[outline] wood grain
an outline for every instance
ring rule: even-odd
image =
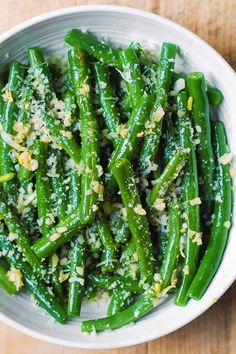
[[[116,350],[102,350],[92,351],[67,348],[46,343],[20,333],[0,322],[0,354],[87,354],[91,353],[102,354],[206,354],[236,354],[236,284],[234,284],[222,298],[209,310],[190,324],[167,336],[145,344]],[[204,39],[220,52],[231,65],[236,69],[236,0],[210,0],[206,1],[194,0],[111,0],[13,0],[0,0],[1,7],[0,18],[0,33],[29,18],[47,11],[76,5],[89,4],[114,4],[130,6],[154,12],[170,19],[186,27]]]

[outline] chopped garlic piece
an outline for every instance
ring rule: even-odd
[[[198,196],[197,198],[195,198],[191,200],[190,201],[190,205],[194,206],[195,205],[200,205],[201,204],[201,200]]]
[[[4,141],[9,145],[16,150],[21,151],[26,151],[27,149],[26,147],[22,146],[19,144],[14,140],[14,136],[11,135],[2,130],[2,128],[0,129],[1,131],[1,136]]]
[[[14,101],[13,97],[10,90],[6,89],[8,90],[5,90],[5,96],[6,100],[10,103],[13,103]]]
[[[200,133],[202,132],[202,130],[201,126],[197,125],[195,127],[197,132]]]
[[[92,209],[95,213],[98,209],[98,206],[95,204],[92,205]]]
[[[189,266],[187,265],[186,264],[183,268],[183,273],[184,275],[188,275],[189,273]]]
[[[96,165],[96,166],[98,173],[98,177],[102,176],[103,174],[103,167],[100,165]]]
[[[163,198],[157,198],[153,206],[156,210],[161,211],[163,211],[165,209],[166,205],[166,203],[165,203]]]
[[[223,224],[225,228],[229,229],[231,226],[231,222],[229,221],[225,221],[227,222],[223,222],[225,223]]]
[[[175,83],[174,86],[174,90],[177,95],[178,93],[179,92],[185,89],[185,80],[183,78],[179,78]]]
[[[92,181],[90,185],[90,186],[94,192],[99,194],[103,193],[104,189],[104,188],[103,184],[98,182],[99,181]]]
[[[25,151],[18,155],[18,160],[20,165],[24,166],[27,170],[31,171],[35,171],[38,167],[38,161],[34,159],[32,159],[32,152],[28,151]]]
[[[220,164],[225,165],[231,162],[231,161],[233,157],[232,153],[225,153],[225,154],[221,156],[218,160]]]
[[[77,266],[76,269],[77,274],[83,276],[84,274],[84,268],[82,267]]]
[[[144,131],[140,131],[142,132],[137,133],[137,137],[143,137],[144,135]]]
[[[18,235],[15,233],[10,232],[8,236],[8,239],[11,241],[15,241],[13,240],[17,239]]]
[[[154,112],[152,117],[155,123],[156,122],[160,122],[163,117],[165,114],[165,113],[162,107],[158,107],[156,111]]]
[[[122,137],[123,138],[125,138],[127,135],[129,131],[129,129],[124,127],[124,126],[125,125],[121,124],[119,125],[118,125],[116,129],[116,133]]]
[[[139,215],[146,215],[146,211],[143,209],[141,204],[137,204],[134,208],[134,212]]]
[[[65,137],[69,139],[72,139],[73,135],[72,134],[70,131],[62,130],[59,132]]]
[[[202,233],[200,232],[196,232],[194,238],[193,237],[192,242],[197,244],[198,246],[202,245]]]
[[[59,258],[55,252],[52,257],[52,267],[55,269],[57,267],[59,260]]]
[[[56,232],[50,236],[50,241],[54,242],[55,241],[61,237],[61,234]]]
[[[60,283],[61,283],[65,281],[69,278],[69,274],[65,274],[61,269],[60,273],[59,278],[58,278]]]
[[[87,83],[87,77],[82,84],[79,90],[80,95],[83,95],[81,96],[88,94],[90,92],[90,88],[88,84]]]
[[[188,232],[189,237],[192,238],[195,234],[196,236],[196,231],[190,230]]]
[[[12,268],[7,272],[7,276],[10,281],[14,283],[17,289],[18,290],[24,285],[22,280],[23,276],[20,270],[16,268],[12,267],[14,268]]]

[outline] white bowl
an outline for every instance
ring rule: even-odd
[[[66,53],[67,47],[64,43],[64,38],[67,30],[75,27],[88,29],[100,36],[106,36],[113,42],[120,45],[126,45],[134,38],[143,38],[151,41],[159,45],[164,41],[176,43],[181,47],[185,54],[186,61],[185,70],[203,71],[211,84],[220,88],[224,95],[224,100],[217,113],[224,122],[227,132],[229,144],[232,152],[236,155],[236,98],[236,77],[234,71],[218,53],[197,36],[180,26],[168,20],[153,14],[130,8],[106,5],[99,6],[83,6],[64,9],[36,17],[17,26],[11,30],[0,36],[0,61],[2,68],[13,58],[23,61],[26,57],[26,48],[30,46],[40,46],[49,53]],[[85,335],[80,333],[80,324],[83,319],[105,316],[105,303],[86,304],[79,319],[70,321],[64,326],[52,322],[49,316],[33,305],[29,295],[22,293],[16,296],[9,296],[0,289],[0,319],[17,329],[25,333],[46,341],[63,345],[82,348],[112,348],[132,345],[155,339],[171,332],[186,324],[201,314],[213,304],[229,287],[236,278],[236,251],[235,223],[233,223],[223,260],[218,271],[206,293],[200,301],[190,301],[186,307],[179,307],[174,305],[171,299],[160,305],[157,309],[134,325],[111,332],[102,333],[97,336]]]

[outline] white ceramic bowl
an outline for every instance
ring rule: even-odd
[[[143,38],[160,45],[164,41],[168,41],[178,44],[184,52],[186,60],[185,71],[198,70],[203,71],[210,82],[221,89],[225,98],[217,113],[226,126],[229,144],[232,152],[236,155],[236,98],[236,76],[232,69],[219,54],[200,38],[177,24],[153,14],[125,7],[97,5],[99,6],[84,6],[64,9],[36,17],[16,27],[0,36],[0,62],[2,67],[6,65],[12,57],[23,61],[26,56],[26,48],[30,46],[40,46],[49,53],[66,53],[67,47],[64,43],[64,38],[67,30],[74,27],[85,28],[100,36],[106,36],[113,42],[120,45],[126,45],[134,38]],[[128,346],[151,340],[169,333],[188,323],[209,308],[229,287],[236,278],[236,261],[235,252],[236,248],[235,223],[233,224],[224,257],[219,269],[209,288],[202,299],[198,302],[192,301],[184,308],[175,306],[171,299],[160,305],[157,309],[134,325],[111,332],[99,334],[98,336],[85,335],[80,333],[80,324],[83,319],[105,316],[105,303],[88,304],[83,307],[82,313],[79,319],[71,321],[65,326],[53,323],[47,315],[39,309],[34,307],[29,295],[22,293],[16,296],[8,296],[0,288],[0,318],[8,324],[25,333],[46,341],[69,346],[84,348],[111,348]],[[233,218],[235,221],[235,212]]]

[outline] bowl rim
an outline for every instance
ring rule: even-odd
[[[39,23],[46,21],[52,18],[76,13],[100,11],[123,13],[148,18],[159,22],[175,29],[204,47],[222,63],[225,65],[225,70],[229,71],[229,74],[235,77],[235,88],[236,86],[236,73],[230,65],[211,45],[194,33],[186,28],[166,18],[148,11],[135,8],[129,6],[97,4],[98,5],[81,5],[62,8],[44,13],[33,17],[18,24],[6,31],[0,35],[0,44],[19,32]],[[23,325],[12,319],[0,312],[0,320],[17,330],[38,339],[54,344],[77,348],[96,349],[107,349],[127,347],[132,345],[136,345],[156,339],[158,337],[152,332],[146,333],[135,340],[128,338],[120,344],[119,340],[111,344],[103,343],[92,343],[68,340],[58,338],[54,338],[49,335],[43,334],[31,329],[25,325]],[[164,330],[158,338],[173,332],[178,329],[184,326],[199,316],[212,306],[213,302],[209,299],[199,310],[192,312],[191,316],[177,324],[172,324],[168,329]],[[226,292],[236,279],[236,272],[231,274],[223,288],[221,287],[216,294],[218,299]]]

